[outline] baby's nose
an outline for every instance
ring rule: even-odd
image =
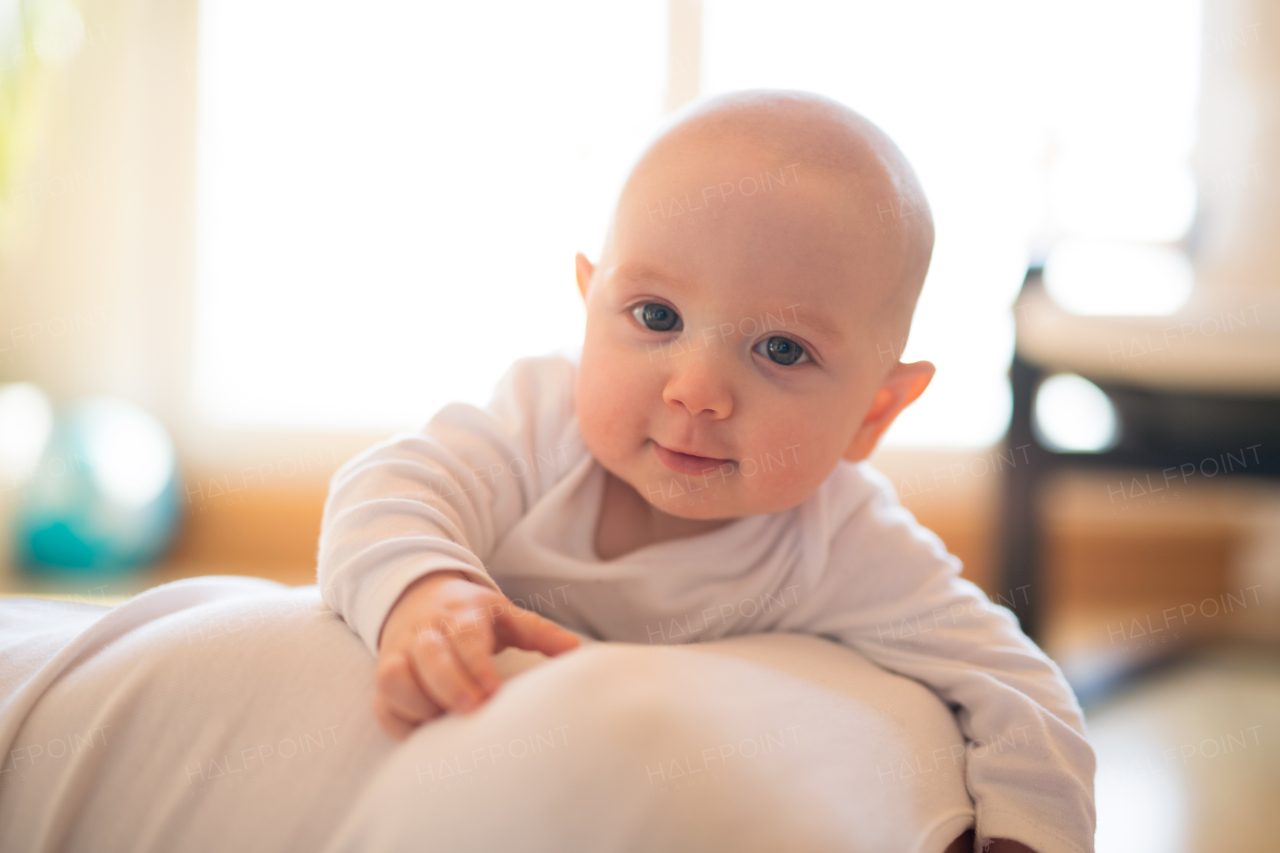
[[[682,359],[683,364],[672,365],[663,393],[663,399],[668,405],[681,406],[694,416],[706,415],[716,420],[724,419],[733,412],[733,400],[727,379],[716,365],[709,360],[698,358]]]

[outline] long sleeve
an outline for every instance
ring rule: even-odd
[[[1092,851],[1096,817],[1093,794],[1095,757],[1086,737],[1082,711],[1058,667],[1022,633],[1012,612],[991,602],[977,586],[959,577],[960,563],[899,504],[888,481],[868,466],[857,466],[866,486],[861,503],[847,517],[830,520],[836,526],[825,567],[792,625],[780,628],[822,634],[852,647],[883,668],[923,682],[954,708],[965,738],[966,783],[976,806],[978,838],[1010,838],[1043,853]],[[932,764],[959,756],[903,756],[901,765],[880,770],[890,778],[928,771]],[[1018,602],[1042,590],[1013,590]]]
[[[433,571],[458,570],[477,583],[499,590],[484,562],[511,527],[587,452],[576,427],[573,398],[575,367],[566,357],[521,358],[507,371],[486,408],[454,403],[440,410],[420,431],[395,435],[349,460],[333,476],[324,510],[318,556],[318,583],[324,601],[346,620],[375,654],[381,628],[390,609],[410,584]]]

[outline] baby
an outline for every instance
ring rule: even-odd
[[[869,121],[833,100],[802,92],[752,90],[707,100],[678,116],[642,155],[623,187],[598,264],[576,256],[577,284],[587,307],[586,333],[580,356],[521,359],[507,373],[486,409],[454,403],[440,411],[421,432],[389,438],[347,463],[334,477],[324,516],[318,571],[322,595],[378,655],[376,714],[385,730],[399,738],[442,712],[475,710],[500,686],[491,655],[510,646],[556,655],[579,645],[566,627],[605,641],[681,643],[766,631],[808,632],[838,640],[889,670],[925,683],[954,708],[967,739],[989,740],[1019,732],[1017,749],[969,754],[965,777],[977,811],[976,839],[998,850],[1092,851],[1094,761],[1077,702],[1055,665],[1021,633],[1013,616],[958,576],[959,562],[901,507],[886,479],[864,463],[895,418],[926,389],[935,371],[929,362],[882,364],[884,344],[904,340],[930,262],[934,234],[927,201],[912,169],[894,143]]]

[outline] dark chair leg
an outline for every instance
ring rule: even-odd
[[[1037,369],[1015,356],[1011,370],[1013,410],[1007,441],[1006,453],[1012,449],[1014,463],[1003,471],[1003,503],[1000,523],[1001,537],[1001,591],[1007,589],[1015,604],[1014,611],[1024,632],[1038,643],[1041,639],[1043,608],[1047,595],[1041,569],[1041,533],[1037,508],[1039,483],[1053,464],[1052,455],[1036,445],[1031,426],[1033,393],[1040,376]]]

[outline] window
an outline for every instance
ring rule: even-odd
[[[202,3],[196,403],[209,418],[227,425],[292,429],[389,429],[417,425],[449,399],[482,402],[511,360],[580,342],[583,316],[571,269],[574,251],[598,255],[609,211],[631,162],[662,118],[667,64],[666,3],[306,4],[273,0]],[[1030,256],[1066,235],[1169,242],[1183,237],[1195,210],[1190,165],[1197,95],[1199,10],[1191,0],[984,3],[702,0],[701,94],[754,86],[808,88],[842,100],[886,128],[911,159],[931,200],[939,238],[907,352],[887,341],[885,357],[932,359],[940,368],[933,386],[889,432],[890,443],[975,447],[998,441],[1009,419],[1007,368],[1014,340],[1010,308]]]
[[[584,314],[572,271],[575,251],[599,254],[610,208],[631,161],[663,114],[666,9],[660,3],[399,3],[380,0],[357,4],[289,2],[285,0],[212,0],[201,5],[195,404],[205,417],[226,427],[378,431],[419,425],[450,399],[484,402],[511,360],[581,341]]]

